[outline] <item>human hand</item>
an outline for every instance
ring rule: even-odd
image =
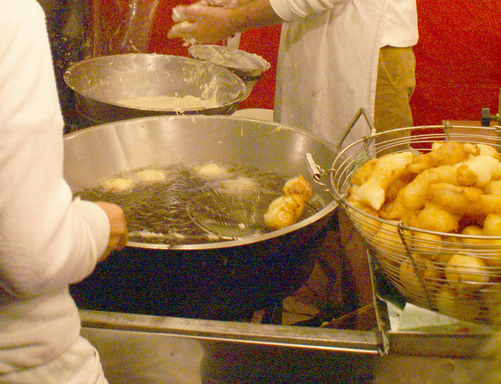
[[[200,43],[216,43],[229,37],[240,31],[238,27],[240,14],[235,6],[236,2],[233,0],[204,0],[188,6],[181,5],[174,8],[172,18],[176,23],[168,33],[168,38],[172,39],[179,38],[183,39],[189,43],[199,42]]]
[[[173,20],[177,23],[171,29],[168,34],[168,38],[181,38],[190,43],[198,42],[201,43],[216,43],[229,37],[239,32],[243,32],[250,29],[265,26],[279,24],[283,21],[276,13],[270,3],[270,0],[203,0],[188,6],[178,6],[173,9]]]
[[[101,262],[105,260],[111,252],[122,250],[125,246],[129,237],[124,213],[121,207],[115,204],[106,202],[96,202],[105,212],[107,214],[110,224],[110,235],[108,245],[104,253],[99,257],[98,262]]]

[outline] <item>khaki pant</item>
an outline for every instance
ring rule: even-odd
[[[416,85],[415,72],[416,62],[412,47],[400,48],[386,46],[380,49],[380,53],[375,104],[375,113],[374,122],[377,132],[384,132],[398,128],[405,127],[412,127],[413,121],[410,105],[410,100]],[[388,140],[399,139],[408,145],[408,138],[411,130],[407,131],[385,135],[381,139]],[[393,144],[388,144],[390,147],[389,152],[394,152],[396,148]],[[406,146],[400,145],[399,148]]]

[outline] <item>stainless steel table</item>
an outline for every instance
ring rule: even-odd
[[[212,321],[89,311],[81,311],[83,323],[82,334],[99,350],[105,371],[110,384],[189,383],[358,383],[487,383],[498,362],[482,358],[479,353],[491,335],[483,332],[466,335],[400,332],[386,332],[383,341],[378,331],[355,331],[319,328]],[[389,344],[389,350],[384,348],[385,343]]]

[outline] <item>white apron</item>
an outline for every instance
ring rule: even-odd
[[[389,0],[354,0],[337,4],[331,10],[309,16],[308,18],[283,24],[277,74],[277,85],[275,97],[275,120],[285,124],[312,131],[316,136],[336,144],[352,118],[361,107],[365,107],[373,120],[380,42]],[[371,133],[362,117],[344,142],[349,143]]]

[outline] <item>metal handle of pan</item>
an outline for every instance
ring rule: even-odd
[[[315,161],[311,153],[305,153],[305,163],[309,173],[312,179],[316,184],[321,186],[322,190],[330,194],[334,199],[335,197],[331,190],[326,183],[322,182],[322,178],[327,174]]]
[[[364,150],[359,153],[357,162],[363,162],[367,161],[369,157],[367,152],[373,140],[373,138],[376,133],[375,127],[366,109],[364,108],[360,108],[351,120],[343,132],[338,142],[335,154],[336,161],[341,154],[343,144],[350,132],[358,121],[363,116],[365,119],[367,124],[370,129],[370,135],[362,138],[361,139],[364,145]],[[311,177],[316,184],[321,186],[323,190],[331,195],[338,203],[342,197],[337,192],[339,191],[332,191],[326,182],[322,182],[322,178],[327,175],[330,175],[336,170],[332,167],[327,174],[315,161],[311,153],[305,153],[305,163]]]

